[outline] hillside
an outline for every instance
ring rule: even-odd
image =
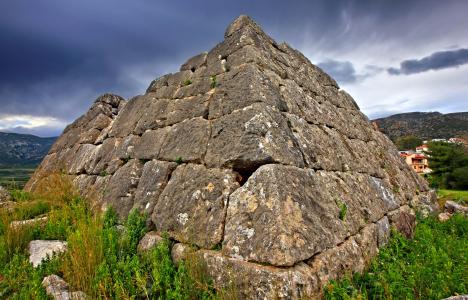
[[[38,164],[47,153],[53,143],[57,137],[43,138],[32,135],[0,132],[0,167],[7,166],[21,166]]]
[[[422,139],[445,138],[457,137],[468,134],[468,112],[461,112],[445,114],[437,112],[412,112],[408,113],[396,114],[388,117],[372,120],[376,122],[380,130],[389,136],[393,141],[402,136],[414,135]]]

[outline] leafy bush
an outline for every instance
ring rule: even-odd
[[[466,249],[468,249],[468,219],[460,215],[455,215],[448,221],[444,223],[439,222],[433,217],[423,220],[417,225],[414,240],[406,240],[401,234],[394,232],[387,246],[381,250],[378,256],[372,263],[368,271],[364,275],[356,274],[351,277],[347,277],[339,281],[331,281],[325,288],[326,299],[440,299],[458,294],[466,294],[468,290],[468,281],[466,275],[466,271],[468,267],[468,259]]]

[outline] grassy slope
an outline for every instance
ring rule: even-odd
[[[439,198],[445,200],[450,200],[466,205],[468,205],[468,191],[452,190],[439,189],[437,192]]]

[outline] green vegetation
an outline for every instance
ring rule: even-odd
[[[192,83],[193,82],[189,79],[188,79],[184,81],[183,84],[185,86],[191,85]]]
[[[211,89],[216,88],[217,84],[217,80],[216,75],[212,75],[210,78],[211,82],[210,87],[213,88]]]
[[[344,221],[346,217],[347,211],[347,207],[346,203],[345,203],[338,199],[336,199],[336,203],[340,210],[339,212],[339,216],[340,220]]]
[[[31,176],[34,172],[35,166],[22,167],[17,167],[11,166],[13,167],[6,167],[0,168],[0,185],[10,189],[22,189]]]
[[[417,147],[421,145],[423,143],[422,139],[417,137],[413,135],[408,135],[410,136],[405,136],[397,138],[395,142],[396,147],[397,145],[398,150],[413,150]]]
[[[181,158],[180,156],[176,158],[175,162],[179,165],[183,163],[183,161],[182,156]]]
[[[437,193],[439,200],[445,201],[449,200],[457,202],[461,204],[468,205],[468,191],[452,190],[438,189]]]
[[[326,299],[439,299],[458,294],[466,294],[468,290],[468,278],[465,273],[468,268],[468,258],[466,249],[468,249],[468,219],[460,215],[456,215],[444,223],[439,222],[434,216],[420,221],[416,228],[414,240],[408,240],[394,231],[388,245],[380,251],[379,255],[372,263],[367,273],[346,277],[339,281],[331,281],[325,288],[325,295]]]
[[[138,255],[136,250],[138,242],[147,230],[145,226],[146,217],[133,210],[124,223],[126,229],[122,230],[117,227],[118,218],[114,210],[110,209],[103,215],[96,215],[85,200],[79,197],[65,176],[57,175],[38,186],[36,194],[15,191],[12,198],[19,203],[13,212],[0,211],[0,299],[48,299],[41,284],[44,277],[51,274],[56,274],[64,278],[74,290],[84,291],[91,299],[173,299],[218,299],[221,295],[216,295],[204,270],[204,265],[194,257],[176,266],[172,263],[170,254],[171,242],[166,238],[164,242],[146,253]],[[26,251],[28,243],[34,239],[52,239],[67,240],[68,248],[66,253],[45,262],[35,270],[29,263]],[[48,220],[41,224],[13,227],[9,225],[11,221],[34,217],[47,212]]]
[[[429,150],[427,153],[429,156],[429,167],[433,170],[428,178],[431,186],[446,189],[468,189],[468,150],[465,146],[458,144],[442,142],[429,142]]]

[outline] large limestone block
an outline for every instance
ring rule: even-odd
[[[235,258],[281,266],[290,266],[299,261],[310,258],[315,254],[338,244],[347,237],[356,233],[369,222],[373,222],[383,217],[386,212],[399,207],[398,201],[382,180],[366,175],[357,173],[353,174],[306,170],[290,166],[274,165],[264,165],[257,170],[240,189],[236,190],[230,197],[225,232],[223,252]]]
[[[80,174],[85,172],[86,164],[90,161],[94,160],[94,156],[97,154],[96,148],[97,146],[90,144],[77,144],[69,153],[67,158],[69,166],[68,173],[71,174]]]
[[[134,132],[135,134],[140,135],[147,130],[149,130],[164,127],[166,124],[167,115],[169,111],[168,108],[168,104],[171,102],[167,99],[158,99],[154,93],[150,93],[143,96],[147,99],[148,104],[140,118],[137,122]]]
[[[203,95],[210,92],[214,89],[213,82],[211,77],[206,77],[200,78],[193,78],[192,83],[188,85],[184,85],[180,87],[175,89],[171,98],[180,99],[190,97]]]
[[[195,244],[203,248],[210,249],[222,241],[228,198],[229,194],[239,186],[236,180],[236,176],[231,170],[213,169],[209,169],[201,165],[191,164],[186,165],[180,165],[173,173],[169,182],[157,202],[152,216],[152,220],[159,232],[167,232],[175,239],[186,243]]]
[[[250,263],[235,259],[226,257],[217,252],[204,250],[197,253],[204,264],[206,264],[207,270],[213,279],[215,287],[220,290],[231,291],[236,299],[316,299],[317,281],[315,276],[307,265],[302,262],[290,268],[280,268]]]
[[[205,160],[206,164],[211,167],[229,167],[238,170],[254,170],[259,166],[268,163],[278,163],[294,165],[299,167],[303,167],[304,163],[301,151],[298,148],[294,137],[285,120],[280,112],[264,104],[257,103],[212,121],[211,137],[209,142]]]
[[[225,237],[223,245],[223,252],[235,258],[281,266],[293,266],[296,262],[309,258],[314,254],[326,248],[339,243],[346,235],[346,228],[339,218],[339,209],[333,198],[322,193],[327,193],[315,178],[313,171],[306,171],[295,167],[276,165],[264,165],[257,170],[240,189],[236,190],[230,197],[225,230]]]
[[[166,186],[173,171],[177,167],[177,163],[153,160],[145,163],[143,168],[141,177],[139,181],[138,186],[135,192],[134,208],[138,209],[139,211],[151,214],[161,194]]]
[[[137,96],[130,100],[119,113],[115,121],[109,134],[110,137],[125,137],[132,133],[139,121],[147,110],[147,108],[149,105],[150,101],[148,101],[147,97]]]
[[[169,102],[167,108],[168,112],[167,116],[166,125],[170,125],[181,122],[185,120],[197,117],[207,117],[208,113],[208,107],[209,101],[212,96],[211,94],[205,94],[203,95],[193,96],[186,98],[180,99],[176,99]]]
[[[102,175],[113,174],[123,163],[119,158],[116,153],[121,143],[121,139],[111,138],[107,138],[101,145],[97,145],[95,149],[95,153],[87,160],[85,160],[85,169],[87,174]]]
[[[154,130],[149,130],[144,133],[136,144],[134,149],[136,158],[146,160],[155,159],[159,157],[159,154],[164,143],[166,137],[169,130],[168,128],[162,128]]]
[[[125,218],[128,214],[133,206],[134,192],[137,187],[143,166],[139,160],[132,159],[114,173],[110,179],[108,185],[107,183],[103,197],[104,203],[108,206],[112,206],[121,218]]]
[[[378,226],[375,224],[370,224],[362,229],[359,233],[351,237],[339,245],[331,249],[326,250],[310,259],[307,263],[311,268],[311,272],[316,275],[318,281],[317,288],[317,292],[320,292],[322,287],[326,285],[329,280],[335,280],[346,275],[351,275],[355,272],[363,272],[370,263],[372,258],[378,253]],[[388,226],[386,233],[390,232]]]
[[[259,102],[275,107],[279,110],[283,111],[286,109],[286,105],[282,99],[278,87],[273,84],[268,77],[261,72],[255,65],[248,64],[234,71],[229,73],[229,76],[225,76],[215,77],[219,84],[210,103],[209,112],[209,118],[214,119],[230,113],[235,110],[237,110]]]
[[[190,70],[193,72],[200,67],[206,63],[207,52],[203,52],[203,53],[197,55],[187,60],[187,62],[182,65],[180,69],[182,71],[186,70]]]
[[[200,117],[196,118],[190,119],[176,124],[171,127],[164,139],[164,143],[161,148],[158,158],[169,161],[177,161],[181,160],[185,162],[194,162],[201,163],[206,152],[206,148],[210,135],[210,125],[208,121]]]

